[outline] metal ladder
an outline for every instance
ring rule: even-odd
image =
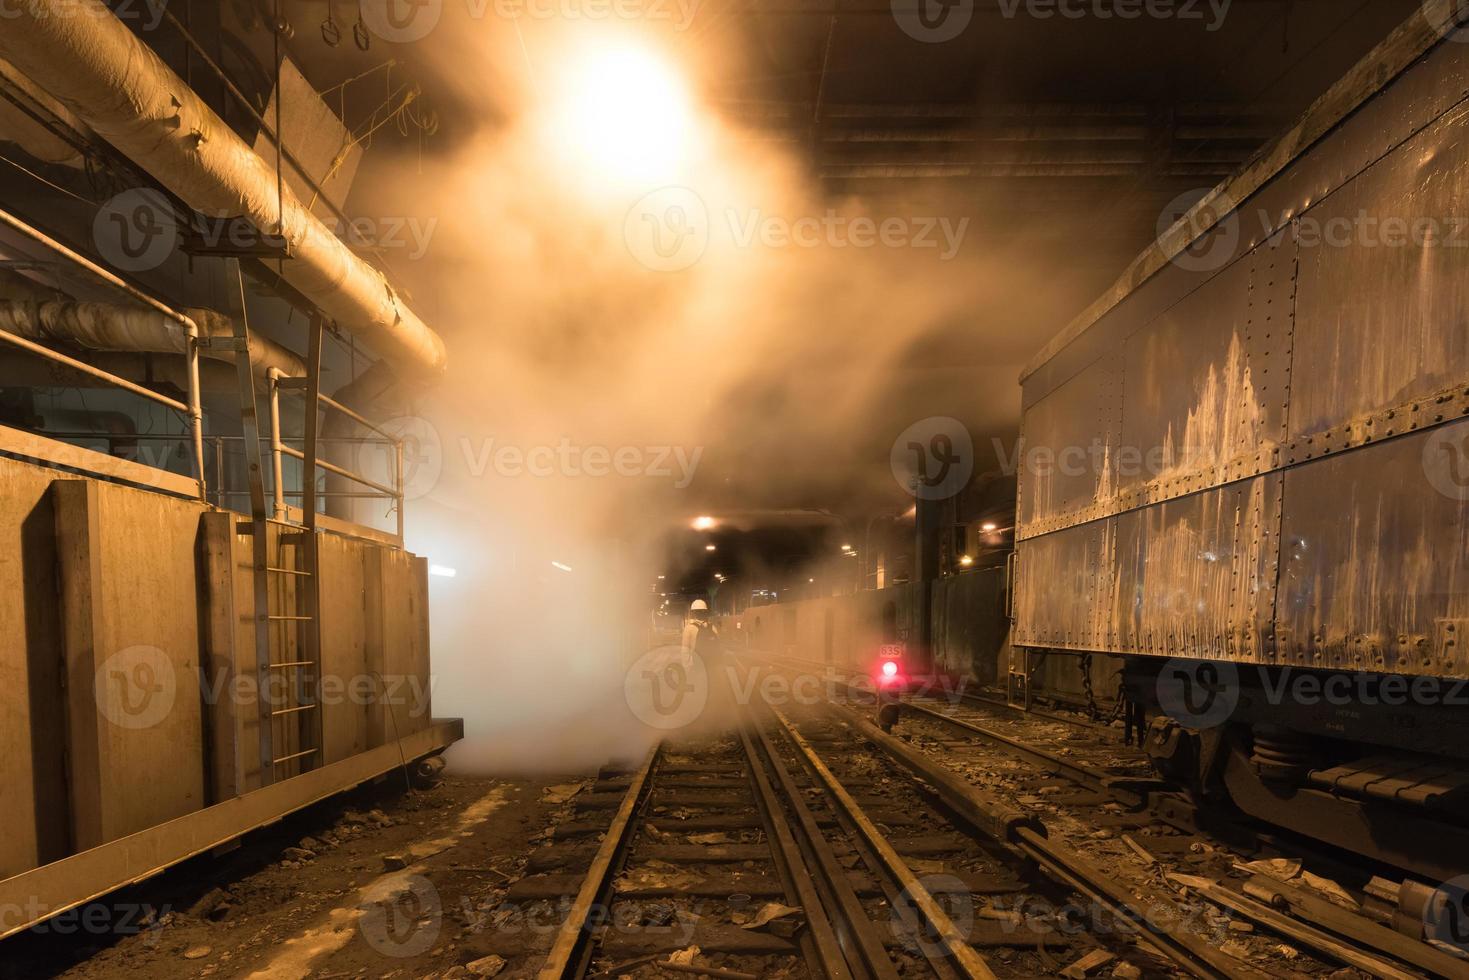
[[[324,764],[321,686],[319,594],[315,524],[314,466],[307,462],[303,481],[303,527],[284,521],[284,514],[267,513],[259,418],[253,372],[249,354],[249,325],[239,260],[228,261],[235,281],[228,304],[234,335],[205,345],[234,351],[241,401],[241,413],[251,512],[254,629],[261,774],[262,786]],[[321,325],[315,321],[312,331],[307,426],[309,459],[314,460],[316,424],[315,399],[320,357]],[[274,609],[272,595],[281,597]]]

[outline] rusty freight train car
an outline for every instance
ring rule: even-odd
[[[1229,798],[1245,813],[1440,878],[1469,850],[1469,502],[1469,42],[1450,4],[1428,3],[1234,178],[1211,190],[1128,269],[1121,281],[1041,352],[1023,373],[1023,447],[1014,609],[1012,686],[1023,690],[1037,651],[1107,654],[1122,658],[1127,688],[1153,715],[1147,741],[1157,763],[1206,798]]]

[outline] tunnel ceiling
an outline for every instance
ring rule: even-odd
[[[697,66],[700,103],[738,126],[745,139],[785,150],[832,201],[859,200],[876,213],[895,200],[911,214],[931,207],[972,221],[968,239],[999,272],[971,285],[972,302],[887,353],[882,371],[852,379],[870,393],[836,432],[800,433],[798,411],[780,417],[797,430],[775,439],[768,423],[725,432],[706,458],[688,510],[811,508],[858,514],[889,513],[906,505],[889,471],[889,451],[898,432],[911,421],[944,414],[963,420],[974,435],[980,471],[997,467],[992,440],[1012,443],[1018,426],[1018,372],[1025,362],[1115,278],[1158,232],[1160,216],[1183,209],[1276,135],[1391,30],[1418,10],[1418,0],[1188,0],[1158,4],[1168,16],[1122,20],[1114,0],[961,0],[952,8],[972,17],[953,40],[926,44],[905,31],[891,4],[874,0],[691,0],[678,8],[688,19],[667,37],[685,62]],[[435,113],[441,129],[427,152],[472,140],[492,113],[501,76],[467,71],[462,47],[472,35],[492,35],[508,61],[521,49],[514,18],[481,17],[425,46],[377,43],[366,56],[347,41],[331,48],[318,35],[326,4],[304,0],[285,5],[294,29],[288,51],[321,90],[388,56],[399,61],[392,85],[405,78],[423,86],[422,104]],[[721,414],[758,418],[772,404],[799,405],[825,397],[812,378],[840,386],[840,366],[793,362],[731,392]],[[456,322],[436,310],[435,284],[415,282],[410,268],[404,282],[454,349],[465,350],[472,333],[498,328]],[[359,184],[421,149],[388,126],[376,137],[395,152],[369,152]],[[350,126],[360,124],[373,100],[346,107]],[[525,66],[509,63],[496,68],[511,75]],[[446,17],[465,5],[445,0]]]

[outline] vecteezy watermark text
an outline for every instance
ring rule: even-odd
[[[703,446],[690,449],[680,446],[626,446],[579,445],[564,437],[555,445],[523,446],[499,443],[492,437],[476,442],[467,438],[461,440],[469,475],[479,478],[492,469],[500,478],[534,477],[599,478],[613,476],[628,478],[648,477],[673,479],[675,488],[684,489],[691,484],[703,453]]]
[[[1164,20],[1202,24],[1207,32],[1217,32],[1223,27],[1234,0],[998,0],[999,13],[1004,20],[1026,18],[1041,21],[1123,21]],[[974,18],[976,0],[891,0],[891,14],[905,34],[923,43],[941,43],[955,39],[967,30]]]
[[[154,31],[162,23],[168,0],[114,0],[104,6],[92,0],[50,0],[46,3],[38,3],[34,0],[0,0],[0,22],[31,16],[39,20],[57,20],[84,17],[114,19],[137,27],[143,31]]]
[[[315,222],[303,222],[289,236],[276,226],[262,227],[243,217],[214,217],[192,212],[185,226],[165,197],[150,188],[124,190],[103,204],[93,221],[93,238],[101,256],[116,268],[138,273],[159,267],[182,248],[207,252],[221,250],[283,255],[304,245],[329,244],[334,239],[360,250],[402,253],[410,262],[424,258],[440,223],[437,217],[401,216],[361,216],[350,218],[328,215]]]
[[[736,705],[809,706],[846,700],[871,701],[883,687],[877,677],[833,666],[818,673],[807,671],[788,673],[761,668],[745,669],[729,664],[712,668],[698,652],[677,646],[665,646],[644,653],[626,670],[624,690],[626,702],[636,718],[652,728],[665,731],[685,728],[697,721],[708,707],[714,689],[725,690]],[[908,678],[904,687],[911,696],[946,699],[951,705],[961,701],[966,685],[965,679],[939,675]]]

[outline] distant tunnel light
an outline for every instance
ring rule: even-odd
[[[705,550],[708,552],[713,552],[717,550],[717,546],[711,543],[705,545]]]
[[[711,516],[704,515],[696,517],[692,523],[693,529],[702,531],[707,530],[711,530],[717,526],[717,520]]]
[[[429,566],[429,574],[433,576],[445,578],[453,578],[457,577],[457,569],[448,566],[434,564]]]
[[[572,567],[559,561],[552,561],[550,565],[560,570],[566,572],[572,572]]]

